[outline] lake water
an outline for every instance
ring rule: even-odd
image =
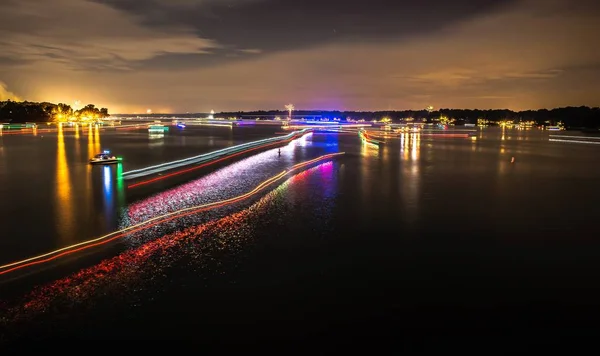
[[[117,174],[165,162],[194,156],[229,146],[273,136],[276,128],[235,128],[189,126],[184,129],[172,127],[166,135],[149,135],[143,124],[141,129],[116,131],[109,129],[66,128],[58,132],[40,132],[33,134],[0,136],[0,192],[3,202],[0,206],[0,223],[3,228],[3,236],[0,240],[0,264],[22,257],[39,253],[113,231],[119,226],[119,210],[128,201],[123,184],[117,185]],[[124,158],[121,166],[90,166],[87,159],[107,149],[116,155]]]
[[[437,329],[538,326],[562,328],[598,320],[597,281],[600,276],[600,246],[595,219],[599,212],[600,146],[548,141],[548,132],[491,129],[478,130],[475,140],[405,135],[377,147],[361,143],[356,135],[313,133],[280,149],[269,150],[238,161],[182,185],[133,200],[112,181],[108,183],[102,167],[88,168],[86,158],[103,147],[122,152],[131,167],[178,158],[233,143],[230,132],[185,132],[185,141],[174,134],[154,149],[146,134],[133,132],[100,134],[101,145],[88,149],[95,139],[64,137],[64,149],[57,136],[1,138],[2,235],[0,255],[5,262],[133,224],[178,209],[226,199],[251,190],[262,181],[295,164],[333,151],[346,154],[288,178],[249,200],[128,235],[116,246],[1,285],[5,296],[5,338],[9,340],[39,336],[66,335],[88,338],[193,338],[208,342],[341,337],[392,336],[407,332]],[[69,175],[66,179],[60,157],[66,153]],[[253,131],[251,140],[274,133]],[[206,148],[207,137],[213,137],[215,143]],[[108,196],[121,204],[107,204]]]

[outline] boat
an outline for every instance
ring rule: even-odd
[[[169,129],[169,127],[161,124],[153,124],[148,127],[148,131],[151,133],[163,133],[168,131]]]
[[[109,151],[103,151],[105,152],[96,155],[89,160],[90,164],[103,164],[101,165],[113,164],[117,163],[121,161],[121,158],[119,158],[113,155],[111,155]]]

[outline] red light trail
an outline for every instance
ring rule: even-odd
[[[135,232],[144,230],[162,223],[170,221],[201,212],[225,206],[245,200],[257,194],[269,186],[283,178],[288,174],[314,163],[330,159],[344,154],[344,152],[338,152],[321,156],[314,159],[299,163],[284,171],[263,181],[250,191],[235,197],[211,203],[204,204],[179,210],[152,218],[145,221],[94,239],[89,240],[68,246],[43,254],[0,266],[0,275],[7,274],[24,268],[49,262],[68,255],[111,242]]]
[[[251,148],[222,157],[193,167],[181,170],[147,180],[131,184],[126,187],[129,188],[133,188],[148,184],[178,175],[182,174],[206,167],[246,153],[265,148],[270,147],[284,143],[288,143],[295,139],[299,138],[295,136],[287,140],[279,141]]]

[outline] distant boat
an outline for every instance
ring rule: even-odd
[[[119,158],[113,155],[111,155],[109,151],[103,151],[105,152],[96,155],[89,160],[90,165],[91,164],[100,164],[104,165],[109,164],[113,164],[117,163],[121,161],[121,158]]]

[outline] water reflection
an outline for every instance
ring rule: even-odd
[[[75,149],[76,157],[79,159],[81,159],[81,154],[80,143],[79,139],[80,139],[79,129],[77,124],[76,123],[74,128],[75,136],[75,140],[76,138],[75,145]]]
[[[307,134],[299,138],[300,139],[295,140],[294,145],[298,147],[305,147],[307,146],[309,141],[308,139],[310,136],[312,140],[312,137],[313,133],[311,132]]]
[[[402,134],[401,141],[402,160],[406,162],[410,161],[410,165],[405,164],[401,165],[401,177],[398,181],[400,190],[402,195],[403,205],[403,219],[408,222],[413,222],[417,220],[419,213],[419,209],[420,189],[421,185],[420,178],[420,160],[421,138],[419,133],[407,134]]]
[[[378,157],[379,147],[361,140],[361,155],[363,158],[361,161],[361,178],[360,176],[362,194],[359,195],[364,201],[360,204],[368,204],[370,197],[371,191],[372,163],[371,157]]]
[[[172,211],[197,205],[204,204],[245,193],[252,189],[262,181],[278,173],[283,169],[296,162],[295,153],[301,143],[293,141],[288,145],[281,148],[281,157],[278,153],[279,149],[272,149],[249,157],[233,163],[195,180],[156,194],[148,198],[129,205],[124,213],[126,217],[119,223],[121,228],[128,226],[123,224],[135,224],[153,217],[167,213]]]
[[[326,162],[318,166],[320,170],[321,182],[322,184],[318,185],[323,188],[323,194],[325,198],[332,198],[337,190],[337,182],[336,177],[334,173],[334,165],[333,161],[329,161],[331,162]]]
[[[98,125],[95,126],[94,135],[94,148],[95,152],[89,157],[91,157],[94,155],[102,152],[100,140],[100,134]]]
[[[116,256],[102,261],[98,264],[81,270],[68,276],[47,284],[39,286],[12,305],[1,303],[4,307],[0,316],[4,322],[20,322],[45,314],[70,312],[75,307],[80,306],[84,303],[96,301],[106,295],[111,300],[122,300],[131,290],[141,288],[147,283],[157,283],[159,279],[167,277],[169,269],[179,261],[185,260],[192,266],[205,266],[206,261],[211,259],[213,255],[241,246],[252,237],[251,232],[257,221],[264,220],[267,212],[274,207],[291,184],[298,183],[295,176],[267,194],[249,208],[220,219],[200,225],[196,225],[174,233],[162,234],[158,231],[154,232],[155,238],[140,246],[135,247]]]
[[[401,146],[401,151],[403,160],[406,161],[409,159],[410,151],[409,153],[410,141],[410,134],[406,133],[402,133],[400,138]]]
[[[92,158],[96,153],[95,151],[94,153],[94,148],[93,131],[90,129],[88,129],[88,150],[87,155],[88,153],[88,158]]]
[[[411,157],[413,161],[415,161],[419,159],[420,149],[420,138],[421,140],[420,134],[417,133],[412,135],[412,142]]]
[[[59,123],[57,133],[58,133],[57,148],[56,175],[55,179],[56,187],[56,220],[59,227],[61,239],[64,242],[71,242],[73,235],[70,233],[73,225],[74,214],[68,163],[66,153],[64,135],[62,126]]]
[[[113,189],[112,174],[111,167],[106,165],[103,168],[103,192],[104,212],[107,224],[107,228],[111,226],[111,222],[114,215]]]
[[[122,163],[118,163],[117,166],[116,179],[116,183],[117,201],[119,209],[120,210],[125,207],[125,188],[123,176],[123,167]]]
[[[361,141],[361,155],[364,157],[378,157],[380,148],[377,145],[365,142],[366,141]]]

